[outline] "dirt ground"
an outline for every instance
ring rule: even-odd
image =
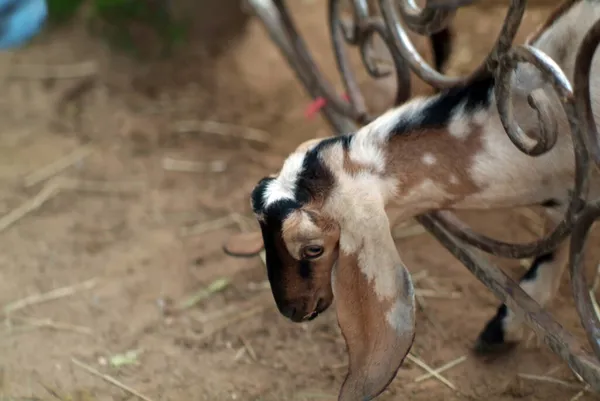
[[[260,258],[236,259],[225,256],[220,247],[230,233],[257,228],[251,218],[248,195],[257,180],[276,169],[290,150],[307,138],[329,135],[328,126],[318,117],[308,121],[303,115],[309,100],[258,21],[252,20],[239,40],[213,62],[204,57],[194,42],[169,61],[142,62],[114,53],[75,25],[42,37],[27,49],[0,56],[2,75],[0,105],[0,216],[29,206],[31,210],[0,231],[0,306],[21,302],[0,327],[0,400],[127,400],[135,396],[91,373],[80,364],[112,377],[153,401],[164,400],[334,400],[345,372],[346,356],[333,309],[309,324],[291,324],[276,311]],[[451,298],[424,298],[413,354],[434,368],[465,355],[466,360],[442,374],[456,386],[456,392],[435,379],[414,382],[424,371],[408,360],[380,400],[531,400],[571,400],[583,388],[560,359],[534,341],[523,341],[515,352],[494,361],[477,358],[470,352],[478,333],[499,304],[487,289],[426,233],[397,241],[402,257],[414,274],[428,274],[417,286],[459,296]],[[503,9],[459,11],[456,26],[460,27],[451,71],[467,72],[489,51],[502,21]],[[307,0],[290,2],[302,29],[328,76],[335,77],[325,19],[325,4]],[[521,214],[463,214],[477,229],[500,238],[518,240],[532,239]],[[569,283],[565,282],[551,310],[565,327],[582,335],[570,295]],[[227,284],[177,313],[168,312],[216,283]],[[527,14],[521,41],[549,10],[537,9]],[[515,277],[523,270],[518,261],[495,260]],[[518,374],[551,376],[569,384],[526,379]],[[597,399],[586,392],[578,400]]]

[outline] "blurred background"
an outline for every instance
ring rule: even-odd
[[[231,234],[258,229],[249,209],[249,192],[260,178],[277,170],[288,152],[302,141],[332,134],[321,116],[305,117],[310,100],[248,6],[237,0],[49,0],[50,17],[42,33],[24,48],[0,53],[0,308],[0,400],[142,400],[224,400],[265,401],[298,400],[335,400],[346,370],[345,348],[336,323],[333,308],[312,323],[293,324],[276,311],[261,258],[236,259],[225,255],[221,247]],[[558,358],[526,332],[517,352],[492,360],[481,360],[470,355],[477,333],[499,304],[490,292],[424,231],[407,222],[396,229],[397,245],[419,288],[418,332],[411,354],[433,369],[451,363],[443,373],[446,383],[426,375],[420,364],[407,361],[380,400],[503,400],[593,399]],[[503,21],[507,2],[494,1],[460,10],[453,24],[457,34],[448,72],[453,75],[470,72],[489,52]],[[292,0],[289,5],[304,37],[327,76],[341,88],[332,55],[324,0]],[[514,215],[461,213],[476,229],[501,239],[528,241],[540,232],[538,215],[525,211]],[[374,82],[361,73],[361,83],[372,107],[380,112],[390,105],[394,82]],[[564,286],[552,309],[564,326],[581,334],[568,286]],[[552,1],[531,3],[518,38],[521,42],[549,13]],[[520,261],[493,259],[515,277],[524,271]],[[414,35],[419,50],[430,60],[428,41]],[[430,88],[414,79],[415,94],[432,93]]]

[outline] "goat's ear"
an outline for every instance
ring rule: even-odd
[[[349,357],[349,369],[339,395],[339,401],[365,401],[370,400],[382,392],[393,379],[412,345],[415,331],[415,306],[413,285],[409,273],[403,265],[397,252],[389,227],[389,223],[382,208],[379,220],[380,224],[374,224],[372,230],[367,230],[361,235],[362,245],[356,250],[344,251],[344,238],[344,228],[342,228],[338,263],[332,275],[338,322],[346,343]],[[352,232],[351,237],[356,239]]]
[[[237,257],[250,257],[258,255],[264,247],[262,235],[260,231],[251,232],[235,234],[228,238],[223,247],[224,252],[230,256]]]

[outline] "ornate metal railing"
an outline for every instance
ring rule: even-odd
[[[593,222],[600,217],[600,199],[588,200],[586,189],[592,163],[600,164],[600,142],[591,109],[589,87],[591,61],[600,39],[600,23],[596,23],[586,36],[577,56],[574,89],[559,67],[542,52],[526,45],[513,46],[513,40],[522,21],[526,0],[511,0],[501,31],[491,52],[471,76],[488,69],[497,76],[496,99],[504,128],[512,141],[522,152],[534,156],[548,151],[556,143],[556,130],[552,129],[552,117],[532,94],[531,103],[540,118],[541,136],[536,140],[524,134],[512,116],[510,76],[517,63],[527,62],[535,66],[558,93],[569,120],[575,152],[576,174],[570,204],[562,222],[547,236],[535,242],[524,244],[505,243],[476,233],[449,211],[420,215],[417,220],[432,234],[507,306],[524,320],[551,349],[566,361],[570,368],[596,391],[600,391],[600,325],[582,267],[586,239]],[[477,0],[429,0],[422,10],[411,0],[378,0],[381,16],[372,14],[367,0],[351,0],[353,19],[345,24],[341,17],[341,0],[329,0],[329,26],[336,61],[347,91],[348,102],[338,95],[320,72],[298,32],[284,0],[247,0],[310,95],[327,99],[322,112],[337,134],[350,132],[371,120],[344,50],[344,45],[358,46],[368,74],[376,78],[381,74],[369,58],[367,49],[374,35],[379,35],[391,53],[398,82],[396,104],[406,101],[410,94],[410,71],[435,88],[444,88],[459,84],[470,77],[448,77],[436,71],[419,55],[407,33],[407,28],[424,35],[437,32],[446,27],[458,9]],[[482,251],[499,256],[514,258],[533,257],[553,249],[570,235],[570,272],[576,307],[593,352],[587,351],[578,339],[566,330],[503,272],[487,260]],[[566,0],[565,7],[574,0]]]

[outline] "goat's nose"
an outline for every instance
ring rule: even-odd
[[[296,315],[297,311],[296,307],[292,305],[291,305],[284,307],[281,309],[281,313],[286,317],[289,319],[293,320],[295,315]]]

